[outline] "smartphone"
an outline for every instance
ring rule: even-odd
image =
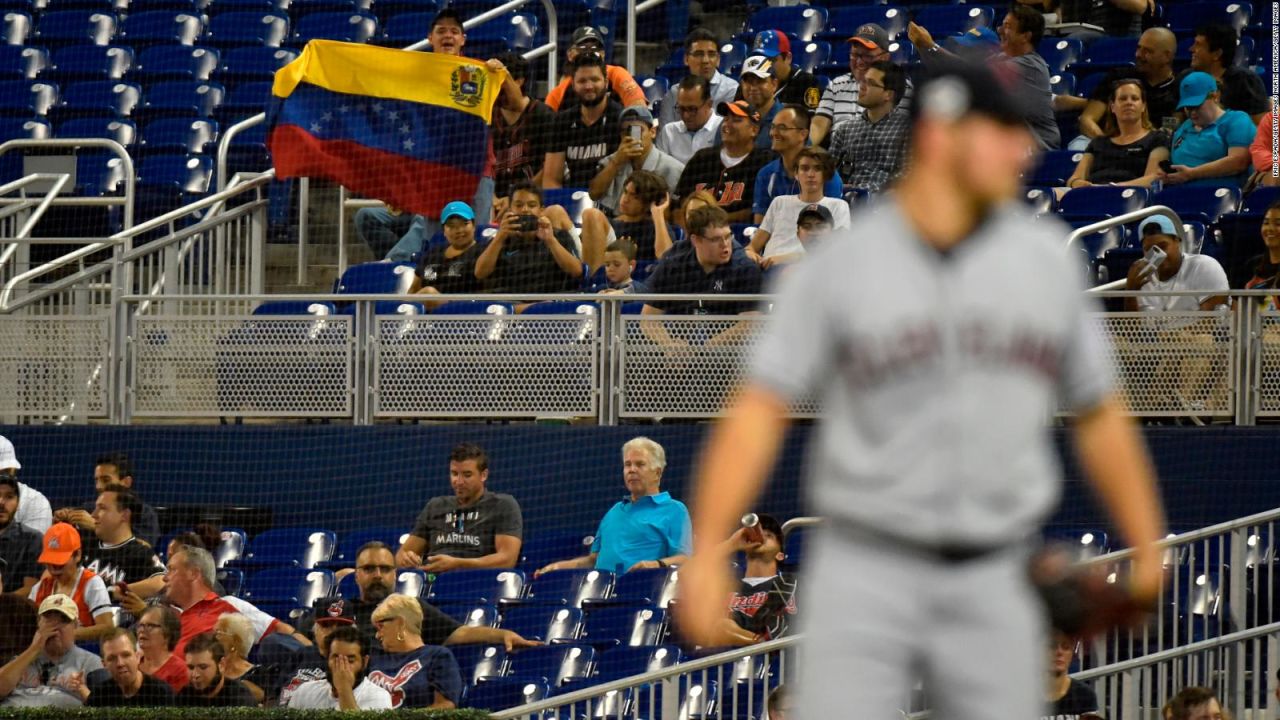
[[[1162,171],[1166,173],[1174,173],[1173,165],[1171,161],[1166,159],[1159,162],[1159,166]]]
[[[521,232],[533,232],[537,230],[538,226],[538,216],[534,215],[522,215],[517,217],[518,223],[518,227]]]
[[[629,129],[629,133],[632,140],[638,143],[642,141],[641,140],[643,130],[641,126],[637,125],[631,125]]]
[[[1144,260],[1152,270],[1157,270],[1167,257],[1167,253],[1159,247],[1153,246],[1144,256]]]

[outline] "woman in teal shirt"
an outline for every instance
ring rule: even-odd
[[[1241,187],[1248,178],[1250,163],[1249,146],[1257,129],[1249,115],[1241,111],[1224,109],[1221,105],[1217,81],[1207,73],[1191,72],[1181,81],[1178,108],[1185,111],[1188,117],[1175,131],[1171,145],[1171,172],[1166,172],[1162,179],[1166,185],[1189,185],[1215,187]]]

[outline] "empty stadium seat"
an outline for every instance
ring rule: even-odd
[[[1084,53],[1084,62],[1095,69],[1117,67],[1132,64],[1134,60],[1137,47],[1138,37],[1103,37],[1092,41]]]
[[[394,263],[372,262],[349,267],[342,275],[337,282],[336,292],[347,294],[407,294],[413,280],[413,266],[406,263]]]
[[[489,301],[452,301],[441,304],[432,310],[433,314],[444,315],[508,315],[514,313],[514,306],[509,303],[505,303]]]
[[[531,679],[494,679],[477,685],[466,693],[465,707],[488,710],[494,712],[540,700],[548,695],[550,687],[547,682],[537,678]]]
[[[201,17],[195,13],[175,12],[161,10],[152,10],[140,12],[130,12],[123,21],[119,34],[121,42],[137,47],[161,44],[193,45],[203,33],[204,29]]]
[[[213,158],[180,154],[162,154],[144,157],[137,165],[138,185],[171,188],[183,194],[200,194],[208,192],[213,170]]]
[[[403,529],[389,528],[371,528],[353,531],[345,534],[339,538],[333,556],[322,565],[330,567],[354,567],[358,552],[361,547],[370,542],[381,542],[387,545],[393,554],[403,542],[405,535]]]
[[[531,571],[537,570],[554,561],[582,556],[589,553],[592,538],[580,532],[563,532],[534,535],[526,538],[521,548],[522,554],[521,567]]]
[[[223,127],[228,127],[233,123],[264,112],[272,96],[272,83],[268,81],[244,82],[236,85],[225,94],[221,105],[215,113],[215,117]]]
[[[831,44],[825,41],[814,41],[793,46],[794,63],[802,69],[812,72],[818,67],[829,62],[833,55]]]
[[[0,45],[0,80],[32,80],[50,65],[49,53],[44,48]]]
[[[427,597],[432,581],[425,572],[419,569],[402,569],[397,572],[394,593],[415,597]]]
[[[496,605],[483,604],[479,605],[473,603],[448,601],[444,602],[432,603],[435,607],[451,617],[461,624],[476,627],[498,627],[500,617]]]
[[[31,15],[24,12],[5,12],[0,17],[0,37],[5,44],[12,45],[23,45],[31,34],[33,24]]]
[[[94,116],[90,117],[75,118],[64,121],[57,126],[57,138],[102,138],[114,140],[129,149],[138,143],[138,133],[136,125],[132,121],[116,118],[112,116]]]
[[[883,27],[892,39],[905,31],[908,18],[903,8],[891,5],[865,4],[830,8],[826,30],[818,34],[819,39],[830,41],[836,47],[842,47],[861,25],[869,23],[877,24]],[[848,60],[843,50],[835,54],[837,63],[841,58]]]
[[[1269,206],[1280,201],[1280,187],[1258,187],[1244,197],[1239,211],[1241,215],[1260,216],[1264,215]]]
[[[64,87],[60,103],[55,107],[50,109],[50,115],[59,118],[66,118],[91,115],[112,114],[121,118],[130,116],[141,100],[142,94],[141,86],[133,83],[116,80],[99,80],[70,83]]]
[[[1104,257],[1108,251],[1125,246],[1128,234],[1123,226],[1113,226],[1080,237],[1078,242],[1085,254],[1091,261]],[[1078,229],[1097,222],[1100,218],[1079,218],[1069,222],[1073,227]]]
[[[86,80],[120,80],[132,68],[135,58],[132,48],[122,46],[84,45],[66,45],[54,51],[51,58],[51,64],[47,74],[50,79],[54,79],[61,83]]]
[[[595,679],[602,682],[667,668],[680,662],[681,652],[678,646],[670,645],[647,647],[622,645],[614,648],[608,649],[597,655],[597,665]]]
[[[944,37],[965,32],[972,28],[991,27],[994,21],[994,10],[989,7],[981,7],[966,5],[935,5],[915,8],[915,22],[929,30],[934,37]]]
[[[583,611],[577,608],[555,607],[550,608],[537,605],[525,605],[508,608],[502,612],[500,627],[515,632],[525,638],[549,643],[575,641],[581,636],[583,628]]]
[[[433,601],[465,601],[480,604],[488,604],[517,599],[523,596],[526,579],[523,572],[516,570],[498,570],[477,569],[454,571],[440,575],[432,585],[429,598]]]
[[[292,567],[278,567],[261,570],[247,577],[242,594],[245,599],[253,603],[265,612],[280,617],[287,615],[290,610],[303,607],[309,608],[315,600],[332,594],[335,582],[333,573],[327,570]]]
[[[217,124],[211,120],[184,118],[162,118],[148,123],[142,128],[139,151],[150,154],[164,153],[177,154],[199,154],[213,151],[213,145],[218,133]]]
[[[282,14],[245,11],[236,11],[217,14],[211,17],[204,41],[218,47],[228,47],[242,45],[260,45],[278,48],[289,36],[289,19]]]
[[[103,46],[111,42],[117,31],[117,19],[114,14],[81,10],[64,10],[62,11],[46,11],[40,17],[33,37],[42,44],[48,46],[75,43],[91,43]]]
[[[0,118],[0,142],[15,139],[45,139],[53,135],[50,124],[46,120],[21,118]]]
[[[139,117],[147,121],[163,117],[212,118],[226,95],[225,87],[218,83],[203,81],[189,81],[177,80],[155,83],[148,88],[145,101],[137,113]]]
[[[1039,54],[1046,61],[1051,75],[1065,71],[1073,64],[1079,60],[1083,52],[1083,45],[1080,40],[1069,38],[1058,38],[1048,37],[1042,39],[1038,47]]]
[[[1055,187],[1064,186],[1067,180],[1074,171],[1083,155],[1081,151],[1061,150],[1050,150],[1039,154],[1037,164],[1026,181],[1027,186],[1048,187]]]
[[[573,607],[582,607],[585,600],[593,598],[605,598],[611,595],[614,582],[614,574],[606,571],[581,569],[568,569],[551,571],[540,575],[529,585],[528,602],[544,605],[565,605]]]
[[[717,684],[714,679],[690,678],[682,675],[677,683],[678,707],[678,717],[693,720],[708,720],[713,717],[717,699]],[[664,706],[664,683],[641,686],[633,689],[636,716],[643,718],[659,717],[660,713],[655,711]]]
[[[1090,219],[1094,220],[1122,215],[1143,208],[1147,203],[1148,193],[1145,188],[1102,186],[1088,186],[1074,189],[1064,195],[1059,203],[1059,211],[1067,220]]]
[[[1251,3],[1238,0],[1197,0],[1193,2],[1183,2],[1169,3],[1164,6],[1164,20],[1170,30],[1180,37],[1190,37],[1194,30],[1203,25],[1210,24],[1227,24],[1240,33],[1249,26],[1253,8]]]
[[[502,646],[468,644],[451,646],[450,650],[453,654],[460,670],[461,677],[464,683],[471,684],[489,678],[504,677],[509,657]],[[528,651],[523,649],[521,653]]]
[[[748,18],[743,33],[752,36],[766,30],[775,29],[786,33],[792,43],[805,42],[810,41],[825,28],[827,21],[827,8],[805,5],[798,6],[765,8],[754,13]]]
[[[416,12],[430,15],[436,13],[440,7],[448,3],[437,0],[378,0],[373,7],[374,11],[384,18],[398,14]]]
[[[425,39],[428,33],[431,21],[435,14],[435,10],[427,12],[406,12],[393,15],[387,18],[381,43],[393,47],[402,47]]]
[[[596,653],[590,645],[558,645],[537,647],[524,649],[509,656],[508,676],[515,678],[542,678],[555,687],[567,680],[588,678],[590,674]]]
[[[1107,532],[1098,529],[1063,528],[1046,528],[1044,534],[1046,541],[1057,544],[1070,552],[1077,561],[1086,561],[1110,551]]]
[[[1189,185],[1166,187],[1152,199],[1152,203],[1170,207],[1184,220],[1198,220],[1207,224],[1214,224],[1222,214],[1235,212],[1240,202],[1240,191],[1236,188],[1219,188]]]
[[[600,648],[619,646],[652,646],[660,644],[663,640],[666,628],[666,611],[658,608],[627,606],[595,608],[587,614],[581,641]]]
[[[291,43],[299,48],[305,45],[309,40],[324,39],[356,43],[364,43],[378,34],[378,24],[375,17],[366,13],[336,12],[319,12],[305,15],[298,20],[291,38]]]
[[[675,596],[678,571],[672,568],[636,569],[617,577],[612,594],[606,598],[585,598],[583,606],[589,609],[612,605],[641,605],[665,608]]]
[[[271,82],[277,70],[295,59],[299,53],[291,49],[260,46],[246,46],[229,49],[222,56],[222,66],[219,72],[219,79],[228,84],[243,81]]]
[[[313,528],[275,528],[261,533],[253,538],[245,555],[236,562],[244,567],[263,567],[274,566],[310,569],[330,558],[336,544],[336,537],[332,531]]]
[[[208,81],[213,72],[219,68],[219,53],[215,48],[179,45],[157,45],[143,50],[139,56],[131,78],[147,83],[165,80]]]
[[[538,33],[538,24],[535,16],[527,13],[508,13],[489,20],[468,30],[466,40],[469,51],[473,43],[483,45],[497,42],[509,50],[526,51],[534,47],[536,37]],[[477,53],[476,57],[488,57],[486,53]]]
[[[221,568],[243,556],[247,547],[247,537],[244,530],[236,528],[223,528],[220,533],[220,543],[213,553],[216,566]]]
[[[334,304],[329,302],[313,302],[305,301],[275,301],[261,302],[252,312],[253,316],[307,315],[320,316],[333,314],[335,310]],[[329,561],[318,564],[318,567],[346,567],[351,565],[351,561],[341,558],[335,552],[335,557]],[[339,543],[338,547],[342,549],[343,545]]]

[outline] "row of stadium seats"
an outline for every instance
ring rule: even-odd
[[[87,80],[127,80],[144,86],[166,80],[207,81],[214,79],[229,88],[246,81],[271,81],[276,70],[296,58],[297,50],[256,46],[235,47],[222,51],[211,47],[165,44],[135,50],[127,45],[63,45],[52,53],[42,47],[0,45],[0,80],[40,80],[59,84]]]

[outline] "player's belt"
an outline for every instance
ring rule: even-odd
[[[888,548],[920,556],[928,560],[945,564],[961,564],[980,560],[1002,552],[1009,551],[1016,546],[1009,544],[979,545],[956,543],[945,543],[935,544],[899,535],[846,520],[836,520],[831,523],[831,527],[848,538],[859,541],[882,545]]]

